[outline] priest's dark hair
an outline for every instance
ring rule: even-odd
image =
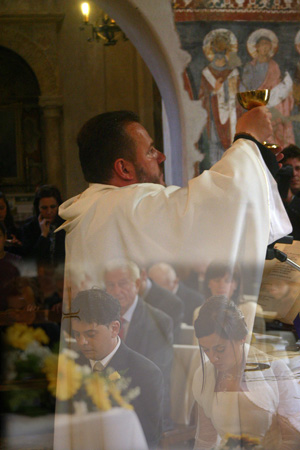
[[[78,319],[87,323],[96,323],[99,325],[109,325],[113,321],[120,320],[120,306],[119,301],[103,290],[98,288],[94,288],[82,291],[77,294],[71,305],[71,311],[73,315],[78,317]]]
[[[81,129],[77,137],[77,142],[79,149],[79,156],[82,170],[86,181],[92,183],[97,183],[108,184],[113,174],[113,164],[119,158],[123,158],[126,160],[134,163],[136,159],[136,151],[135,144],[131,137],[126,133],[125,128],[126,125],[133,122],[140,122],[139,117],[131,111],[122,110],[103,113],[96,116],[87,121]]]

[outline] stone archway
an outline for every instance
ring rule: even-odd
[[[62,125],[62,100],[56,46],[56,22],[62,19],[62,15],[58,15],[53,21],[53,16],[48,24],[46,19],[45,28],[46,26],[50,32],[46,34],[41,31],[39,19],[36,15],[33,19],[15,16],[10,19],[1,24],[0,33],[0,45],[14,52],[21,57],[22,57],[32,70],[38,81],[40,89],[40,94],[39,102],[42,112],[44,135],[43,135],[46,172],[46,182],[55,184],[62,190],[62,153],[61,134],[60,130]],[[45,16],[41,20],[45,23]]]
[[[55,67],[55,61],[51,61],[47,56],[38,43],[31,40],[25,34],[18,31],[16,24],[8,24],[6,25],[1,25],[0,38],[0,45],[13,51],[23,58],[32,69],[38,81],[42,97],[55,96],[59,95],[60,90],[57,73],[57,67]],[[35,39],[39,39],[37,35]]]

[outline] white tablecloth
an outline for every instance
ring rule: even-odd
[[[2,443],[5,450],[39,449],[52,450],[53,446],[54,415],[52,414],[35,417],[31,417],[23,415],[7,413],[3,415],[2,420],[4,442]]]
[[[92,450],[147,450],[148,448],[140,423],[135,412],[119,408],[114,408],[106,412],[94,412],[81,415],[77,415],[57,414],[55,418],[54,445],[54,450],[81,450],[85,449]]]

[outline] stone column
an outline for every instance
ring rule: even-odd
[[[44,145],[45,167],[46,180],[47,184],[52,184],[58,187],[62,193],[64,191],[63,164],[63,149],[61,136],[62,116],[62,98],[59,96],[40,97],[39,103],[43,112],[43,123]]]

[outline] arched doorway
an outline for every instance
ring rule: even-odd
[[[0,180],[6,191],[21,191],[26,192],[31,191],[33,187],[43,182],[44,176],[42,160],[41,115],[39,103],[40,89],[38,81],[34,73],[25,60],[12,50],[0,46],[0,161]]]

